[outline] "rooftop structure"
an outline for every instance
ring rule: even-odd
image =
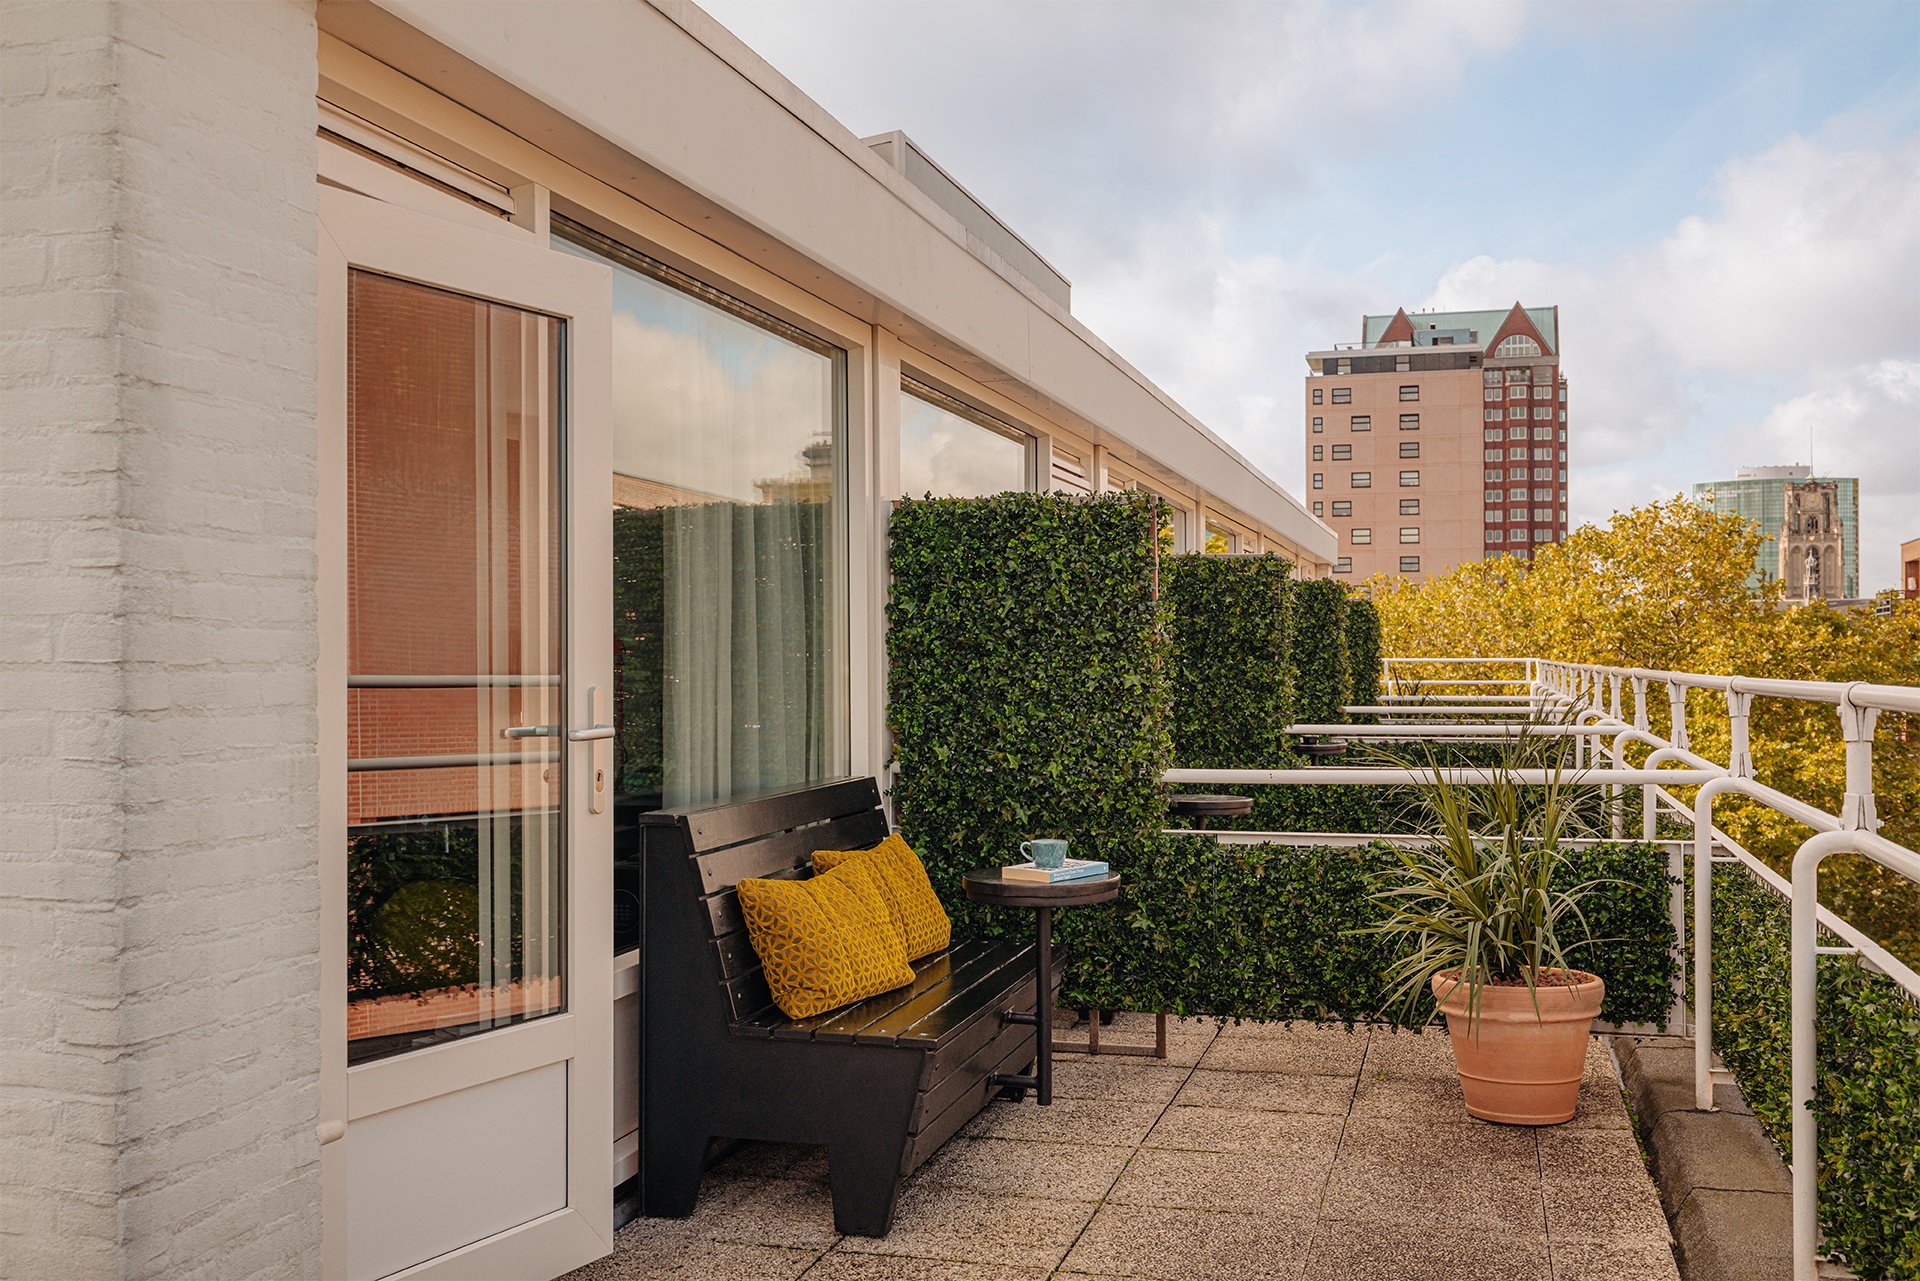
[[[1733,479],[1694,483],[1691,494],[1717,511],[1733,512],[1755,523],[1763,537],[1749,582],[1756,589],[1773,582],[1784,583],[1786,600],[1803,603],[1809,599],[1848,600],[1858,597],[1859,482],[1857,478],[1815,476],[1806,464],[1738,467]],[[1810,594],[1806,555],[1811,541],[1816,547],[1818,574]]]

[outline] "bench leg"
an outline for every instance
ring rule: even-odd
[[[651,1119],[644,1133],[641,1175],[643,1213],[649,1217],[685,1218],[695,1209],[711,1137],[691,1126]]]
[[[892,1227],[909,1137],[898,1130],[849,1128],[828,1143],[829,1176],[836,1229],[840,1234],[867,1237],[884,1237]]]

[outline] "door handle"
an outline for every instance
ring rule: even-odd
[[[611,741],[615,735],[615,727],[610,723],[606,691],[600,686],[590,686],[587,692],[589,727],[567,732],[567,741],[591,743],[591,774],[589,788],[589,814],[600,814],[606,809],[608,775],[611,765]]]
[[[559,727],[554,725],[528,725],[501,728],[500,736],[505,739],[514,740],[534,738],[556,737],[560,732]]]

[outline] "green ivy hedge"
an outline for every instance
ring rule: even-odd
[[[1819,967],[1816,1111],[1819,1118],[1819,1204],[1828,1243],[1866,1281],[1920,1277],[1920,1054],[1920,1009],[1892,981],[1849,960],[1823,959]],[[1740,867],[1715,869],[1713,917],[1714,1044],[1782,1154],[1791,1160],[1789,910],[1787,902]]]
[[[1170,603],[1171,736],[1175,762],[1183,768],[1242,768],[1291,764],[1296,758],[1284,729],[1294,721],[1290,607],[1293,589],[1290,561],[1271,554],[1255,556],[1182,555],[1164,562],[1162,588]]]
[[[1348,690],[1347,702],[1354,705],[1376,705],[1380,696],[1382,667],[1381,626],[1377,608],[1370,599],[1355,596],[1348,600],[1346,610]],[[1378,720],[1373,715],[1355,718],[1363,723]]]
[[[1340,708],[1349,701],[1347,610],[1349,599],[1344,585],[1331,579],[1319,579],[1296,583],[1293,595],[1293,641],[1296,719],[1302,723],[1332,723],[1346,720]]]
[[[1125,493],[1086,498],[1039,494],[903,502],[891,518],[890,720],[901,775],[895,793],[902,829],[926,863],[935,888],[961,933],[1024,936],[1033,928],[1027,912],[991,912],[967,901],[959,883],[965,870],[1015,861],[1020,841],[1042,836],[1066,838],[1074,856],[1104,859],[1121,872],[1133,874],[1166,818],[1162,774],[1170,764],[1167,626],[1159,579],[1158,503],[1147,495]],[[1059,933],[1087,967],[1130,950],[1115,909],[1106,907],[1062,913]]]
[[[1138,863],[1120,901],[1136,952],[1102,962],[1087,983],[1103,1008],[1159,1009],[1178,1014],[1276,1020],[1359,1021],[1420,1025],[1432,1014],[1430,1003],[1413,1012],[1384,1006],[1381,975],[1397,956],[1380,936],[1354,933],[1381,918],[1367,894],[1368,879],[1396,865],[1389,847],[1222,845],[1204,837],[1162,837]],[[1565,883],[1595,878],[1616,882],[1585,901],[1589,929],[1601,942],[1571,950],[1574,962],[1601,975],[1609,986],[1601,1017],[1619,1023],[1665,1024],[1679,963],[1666,910],[1671,885],[1663,850],[1638,843],[1616,843],[1570,852]]]

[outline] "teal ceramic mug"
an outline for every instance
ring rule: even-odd
[[[1050,870],[1062,868],[1067,855],[1068,841],[1060,839],[1039,839],[1022,842],[1020,849],[1022,856],[1031,860],[1037,868]]]

